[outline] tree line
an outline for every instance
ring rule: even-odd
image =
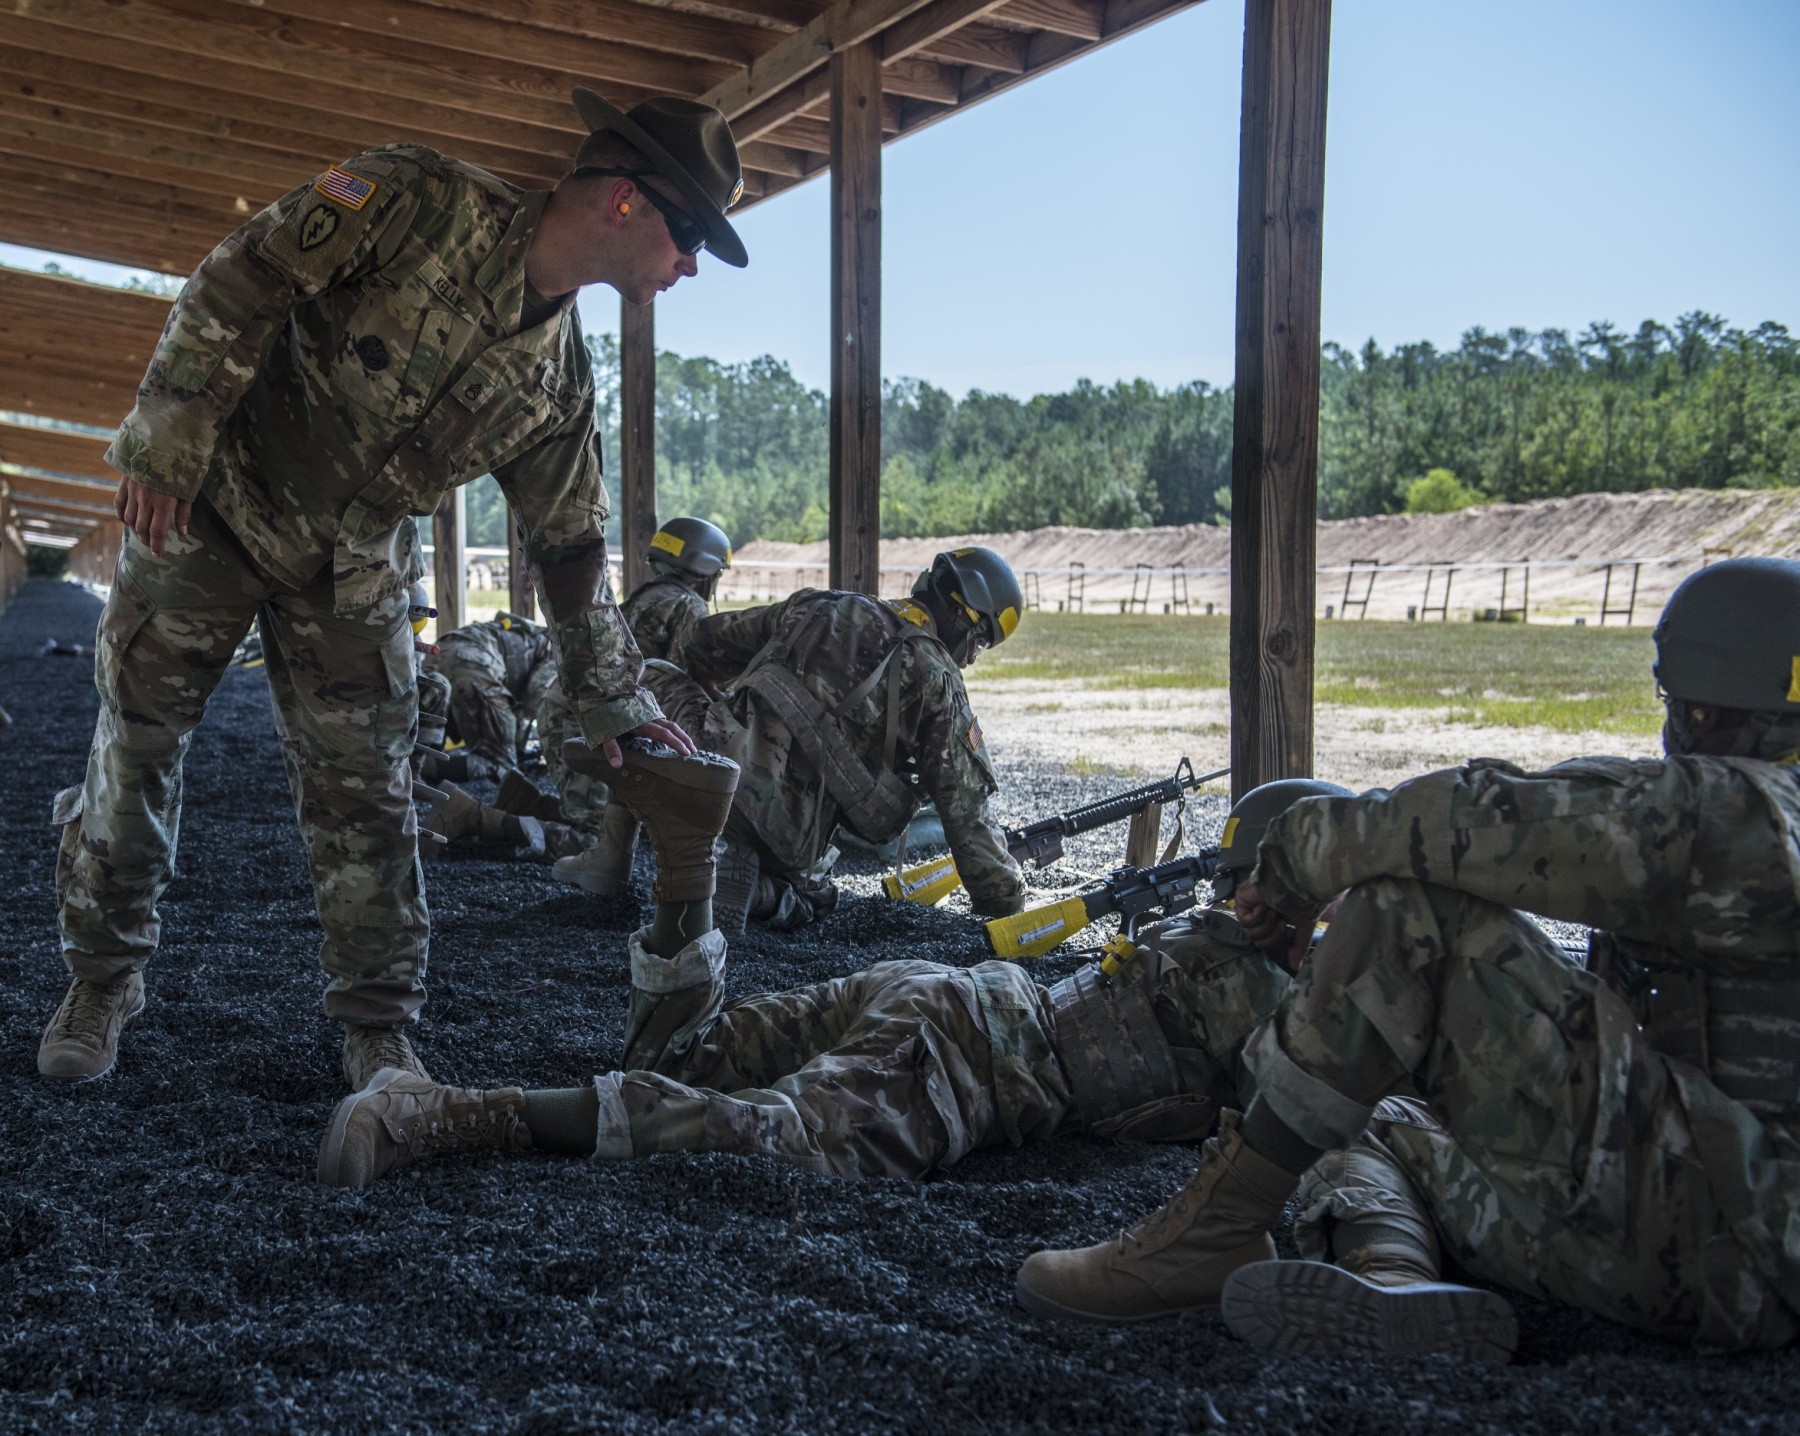
[[[1385,351],[1372,340],[1356,351],[1328,343],[1322,352],[1320,514],[1331,518],[1598,491],[1800,486],[1800,348],[1784,326],[1768,322],[1746,332],[1712,315],[1692,312],[1667,325],[1648,320],[1630,335],[1600,321],[1573,339],[1566,330],[1471,330],[1449,351],[1421,341]],[[1066,392],[1023,399],[973,390],[960,400],[921,379],[884,384],[882,529],[893,537],[1026,529],[1055,524],[1110,528],[1229,520],[1232,391],[1197,381],[1165,390],[1141,379],[1104,386],[1083,380]],[[767,356],[738,365],[664,351],[657,360],[658,509],[709,516],[741,544],[757,537],[809,542],[826,534],[827,422],[825,394],[802,385],[783,361]],[[619,361],[616,339],[591,336],[603,447],[616,505]],[[504,519],[498,490],[486,480],[469,494],[471,542],[501,544]]]

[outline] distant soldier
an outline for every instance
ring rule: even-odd
[[[446,680],[446,686],[430,696],[447,702],[447,711],[428,715],[465,746],[455,753],[427,753],[420,765],[420,776],[431,784],[445,780],[496,779],[519,764],[526,733],[556,675],[556,659],[548,628],[504,613],[493,620],[469,624],[441,636],[423,667]],[[428,720],[422,693],[421,725]]]
[[[84,787],[61,800],[67,861],[59,866],[63,952],[74,979],[44,1034],[38,1065],[45,1076],[82,1081],[111,1069],[121,1028],[140,1013],[179,821],[181,758],[208,697],[252,621],[258,622],[325,935],[326,1013],[345,1024],[344,1071],[354,1087],[383,1065],[422,1070],[405,1033],[424,1001],[428,924],[410,788],[417,710],[406,587],[424,572],[415,525],[453,486],[492,472],[517,516],[584,735],[610,759],[628,734],[693,751],[639,683],[640,661],[605,581],[604,500],[591,368],[574,307],[580,286],[605,282],[640,306],[696,270],[700,247],[740,267],[747,257],[725,214],[743,188],[737,150],[721,113],[686,99],[648,99],[627,114],[581,89],[574,102],[588,133],[554,192],[527,192],[420,145],[388,145],[352,158],[270,205],[212,251],[184,288],[108,459],[123,472],[116,507],[130,533],[100,626],[96,676],[102,704]]]
[[[975,911],[995,916],[1019,910],[1025,889],[1019,868],[984,809],[996,783],[960,672],[984,649],[1004,641],[1018,625],[1023,600],[1017,580],[1001,555],[973,546],[941,554],[915,584],[911,598],[887,603],[849,592],[804,590],[776,605],[711,616],[699,625],[686,645],[686,673],[652,662],[644,678],[673,717],[687,725],[702,745],[733,756],[743,769],[720,869],[715,919],[727,934],[741,931],[747,916],[791,929],[831,910],[837,894],[829,876],[831,836],[840,823],[878,846],[899,837],[923,800],[933,800]],[[629,876],[630,851],[627,827],[610,818],[596,847],[554,866],[555,875],[596,892],[612,892]]]
[[[1443,1265],[1527,1295],[1563,1301],[1649,1332],[1719,1351],[1784,1346],[1800,1331],[1800,775],[1800,562],[1738,558],[1693,574],[1673,594],[1656,629],[1656,675],[1667,705],[1663,759],[1580,758],[1534,774],[1488,759],[1360,797],[1302,801],[1271,824],[1236,908],[1248,932],[1297,961],[1289,935],[1344,892],[1328,932],[1244,1055],[1258,1089],[1241,1122],[1208,1146],[1195,1177],[1169,1204],[1114,1243],[1032,1256],[1018,1278],[1032,1305],[1099,1320],[1135,1320],[1220,1301],[1230,1329],[1262,1346],[1315,1353],[1438,1350],[1505,1359],[1513,1318],[1499,1295],[1441,1282]],[[1299,1187],[1305,1252],[1339,1261],[1269,1262],[1268,1234]],[[1572,963],[1520,909],[1595,927],[1588,969]],[[1376,1112],[1381,1099],[1410,1090],[1430,1108],[1400,1120]],[[1356,1272],[1356,1252],[1385,1252],[1373,1277]]]
[[[1263,786],[1240,800],[1210,907],[1159,922],[1111,945],[1108,958],[1046,988],[1015,962],[988,962],[969,969],[916,960],[885,962],[819,985],[724,1002],[726,939],[715,930],[671,958],[653,956],[633,937],[624,1070],[574,1089],[473,1091],[439,1087],[397,1071],[339,1105],[322,1147],[319,1177],[334,1185],[364,1185],[428,1155],[495,1147],[619,1159],[677,1150],[771,1155],[814,1171],[849,1177],[921,1179],[982,1147],[1015,1146],[1071,1131],[1135,1140],[1197,1141],[1212,1130],[1223,1108],[1241,1106],[1252,1095],[1242,1045],[1286,992],[1289,974],[1255,946],[1223,903],[1253,862],[1268,820],[1303,795],[1347,793],[1331,784],[1293,781]]]
[[[621,607],[643,657],[681,664],[681,651],[698,622],[705,618],[721,572],[731,566],[732,552],[727,535],[713,523],[694,517],[673,517],[651,538],[646,558],[653,575],[633,591]],[[606,783],[572,771],[561,761],[562,742],[581,733],[559,684],[552,681],[536,711],[541,751],[559,799],[546,806],[536,788],[513,779],[502,789],[500,805],[522,815],[549,816],[593,835],[600,831],[607,800]]]

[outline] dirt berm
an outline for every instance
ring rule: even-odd
[[[1449,585],[1449,615],[1462,618],[1502,603],[1502,571],[1509,566],[1505,604],[1516,608],[1524,595],[1524,564],[1530,563],[1529,612],[1534,620],[1598,622],[1608,562],[1641,561],[1633,621],[1652,622],[1674,584],[1704,561],[1708,551],[1781,556],[1800,555],[1800,491],[1658,490],[1637,494],[1595,494],[1517,504],[1493,504],[1444,515],[1391,515],[1325,522],[1318,525],[1319,606],[1341,607],[1352,560],[1404,567],[1375,579],[1366,617],[1404,619],[1406,607],[1443,602],[1445,574],[1435,574],[1427,601],[1425,565],[1457,564]],[[882,541],[883,594],[902,593],[936,552],[963,544],[988,544],[1028,577],[1028,599],[1051,609],[1073,602],[1089,611],[1115,611],[1137,591],[1151,613],[1185,597],[1191,606],[1225,611],[1228,601],[1229,527],[1189,525],[1131,530],[1048,528],[1028,532]],[[798,581],[823,586],[827,547],[757,541],[743,546],[724,592],[729,598],[784,592]],[[1628,564],[1613,571],[1610,607],[1627,603],[1633,572]],[[1357,575],[1349,589],[1352,600],[1363,597],[1367,575]]]
[[[1036,1320],[1011,1302],[1014,1269],[1034,1247],[1100,1240],[1159,1202],[1193,1170],[1194,1151],[1069,1140],[976,1155],[930,1183],[853,1183],[799,1173],[769,1160],[674,1155],[625,1164],[489,1157],[421,1166],[362,1193],[325,1190],[312,1181],[318,1141],[340,1090],[335,1029],[321,1015],[312,902],[260,671],[228,673],[189,756],[179,873],[164,903],[164,949],[149,971],[149,1005],[109,1079],[69,1089],[36,1077],[36,1039],[65,985],[51,899],[51,795],[82,774],[95,708],[88,663],[34,654],[45,636],[91,641],[97,604],[79,588],[33,582],[0,621],[0,693],[16,722],[0,732],[0,855],[7,899],[0,907],[0,1431],[813,1432],[1625,1432],[1791,1430],[1800,1404],[1800,1360],[1790,1353],[1710,1360],[1543,1303],[1523,1302],[1521,1359],[1509,1369],[1466,1369],[1449,1362],[1267,1359],[1231,1340],[1207,1314],[1123,1329]],[[435,932],[421,1051],[439,1077],[467,1082],[576,1083],[618,1059],[627,980],[621,948],[633,915],[555,886],[543,869],[458,849],[428,869]],[[830,920],[790,942],[754,936],[732,944],[734,992],[815,981],[881,958],[927,956],[965,965],[983,957],[968,917],[853,895]],[[1006,768],[1009,818],[1096,795],[1105,783]],[[1201,837],[1217,832],[1219,801],[1211,801]]]

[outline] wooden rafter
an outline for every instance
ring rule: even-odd
[[[110,482],[110,472],[103,458],[108,439],[65,430],[0,422],[0,463],[61,474],[85,476],[97,482]]]

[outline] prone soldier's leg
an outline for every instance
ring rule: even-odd
[[[720,1151],[777,1156],[810,1169],[842,1176],[920,1178],[1000,1136],[989,1044],[967,975],[928,963],[900,962],[878,964],[852,977],[788,993],[763,995],[723,1009],[687,1049],[657,1071],[629,1071],[596,1078],[600,1112],[596,1159],[612,1159],[670,1151]]]
[[[1767,1345],[1792,1336],[1794,1322],[1737,1243],[1703,1150],[1689,1092],[1647,1040],[1625,1003],[1593,975],[1572,964],[1533,922],[1507,909],[1442,888],[1386,879],[1354,888],[1276,1015],[1253,1038],[1247,1055],[1260,1095],[1293,1133],[1320,1148],[1348,1145],[1362,1129],[1375,1101],[1409,1075],[1445,1127],[1444,1134],[1393,1129],[1385,1140],[1428,1205],[1446,1253],[1471,1272],[1519,1290],[1567,1301],[1642,1329],[1719,1346]],[[1749,1114],[1720,1098],[1711,1119],[1755,1125]]]
[[[409,762],[416,734],[416,690],[404,592],[348,615],[334,614],[329,569],[304,590],[276,595],[263,615],[265,649],[281,738],[299,783],[296,799],[324,933],[321,961],[329,977],[324,1010],[346,1023],[389,1029],[410,1022],[422,1004],[429,926],[422,879]]]

